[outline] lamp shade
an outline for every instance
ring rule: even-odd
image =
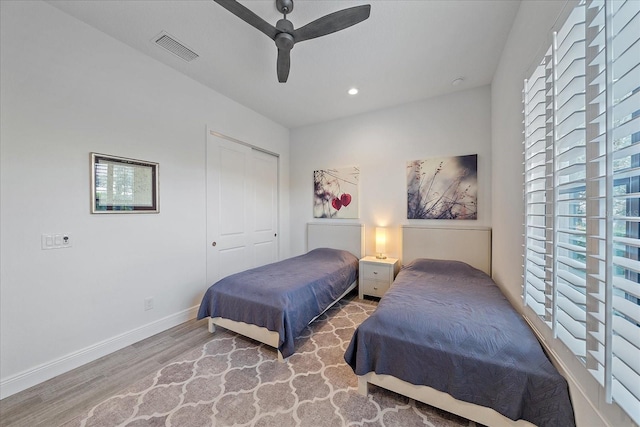
[[[376,253],[383,256],[386,251],[386,229],[383,227],[376,227]]]

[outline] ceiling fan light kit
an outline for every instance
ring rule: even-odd
[[[290,52],[296,43],[330,34],[350,27],[367,19],[370,14],[370,5],[357,6],[341,10],[324,16],[298,29],[294,29],[293,24],[287,19],[287,15],[294,9],[293,0],[276,0],[276,8],[285,16],[277,22],[275,27],[268,23],[236,0],[213,0],[217,3],[241,19],[270,37],[275,43],[278,49],[277,64],[277,74],[279,82],[285,83],[288,78],[290,67]]]

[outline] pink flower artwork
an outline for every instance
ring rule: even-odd
[[[358,218],[359,216],[357,199],[358,195],[359,167],[350,167],[339,169],[327,169],[314,171],[314,218]]]

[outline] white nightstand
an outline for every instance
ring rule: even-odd
[[[359,263],[359,298],[363,299],[364,295],[379,297],[383,296],[393,282],[399,266],[398,259],[392,258],[379,259],[374,256],[368,256],[361,259]]]

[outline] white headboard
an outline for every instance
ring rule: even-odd
[[[358,258],[362,258],[365,252],[364,224],[307,223],[307,251],[318,248],[323,247],[345,250],[349,251]]]
[[[491,228],[485,227],[424,226],[403,225],[402,230],[403,264],[407,264],[417,258],[445,259],[462,261],[491,275]]]

